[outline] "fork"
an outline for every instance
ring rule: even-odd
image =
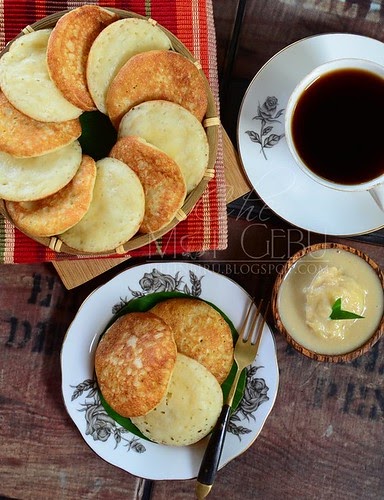
[[[232,403],[240,376],[244,368],[245,368],[253,362],[257,354],[264,326],[269,305],[268,303],[263,316],[261,312],[263,300],[261,300],[251,320],[251,313],[254,308],[254,303],[252,299],[248,309],[237,340],[234,352],[234,357],[237,367],[236,373],[227,398],[213,430],[204,454],[197,478],[196,491],[197,498],[200,500],[206,497],[212,488],[217,471],[225,439],[226,431],[232,411]],[[256,331],[254,335],[255,327]]]

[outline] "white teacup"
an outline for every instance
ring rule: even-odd
[[[285,135],[289,149],[298,166],[315,181],[327,187],[342,191],[368,191],[380,208],[384,210],[384,67],[368,60],[356,59],[337,59],[319,66],[303,78],[293,91],[288,101],[285,117]]]

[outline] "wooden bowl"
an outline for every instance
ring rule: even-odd
[[[137,234],[118,248],[110,250],[106,252],[92,253],[92,255],[109,255],[115,252],[118,254],[124,254],[144,246],[158,239],[175,227],[179,222],[188,216],[203,194],[209,182],[215,176],[215,165],[217,156],[218,138],[220,122],[218,115],[214,97],[209,85],[208,81],[199,63],[183,43],[168,30],[157,23],[156,25],[164,31],[171,41],[173,50],[183,55],[193,62],[197,66],[205,81],[208,98],[208,106],[205,118],[202,123],[206,131],[209,148],[209,156],[208,165],[204,176],[198,185],[188,194],[182,207],[178,212],[177,216],[165,227],[150,234]],[[75,255],[86,255],[87,253],[72,248],[68,246],[61,240],[59,235],[51,237],[43,237],[39,238],[30,235],[23,231],[30,238],[57,252],[62,252]],[[44,18],[23,29],[17,38],[27,33],[41,29],[53,28],[57,22],[68,10],[55,13]],[[113,8],[107,8],[117,14],[122,18],[130,18],[149,19],[145,17],[132,12]],[[4,201],[0,199],[0,212],[13,224],[14,224],[5,207]],[[10,44],[8,44],[0,53],[0,57],[7,51]]]
[[[292,334],[292,330],[288,331],[282,320],[279,309],[279,293],[282,285],[293,265],[305,256],[313,252],[324,249],[337,249],[349,252],[363,259],[373,270],[376,274],[383,290],[384,284],[384,276],[382,271],[378,265],[367,255],[360,251],[352,247],[334,243],[320,243],[303,249],[291,257],[285,264],[276,280],[273,288],[271,305],[274,321],[277,328],[285,338],[289,344],[302,354],[314,360],[322,362],[348,362],[367,352],[380,339],[384,332],[384,311],[382,312],[381,319],[375,330],[371,336],[357,347],[347,351],[348,352],[330,353],[318,352],[309,348],[298,341]],[[303,324],[306,320],[303,316]]]

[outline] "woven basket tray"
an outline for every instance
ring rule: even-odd
[[[168,36],[171,41],[173,50],[183,55],[193,62],[199,70],[205,80],[208,98],[208,106],[206,115],[203,121],[203,125],[206,131],[209,148],[209,157],[208,166],[203,178],[200,182],[187,197],[182,207],[178,212],[176,217],[165,227],[158,231],[148,234],[138,234],[117,248],[106,252],[92,253],[92,255],[109,255],[113,253],[123,254],[139,248],[148,244],[158,239],[175,227],[179,222],[187,217],[201,197],[209,182],[215,176],[215,164],[217,155],[218,137],[218,131],[220,123],[214,98],[207,79],[199,63],[183,43],[168,30],[157,23],[153,20],[129,11],[109,8],[116,13],[122,18],[132,18],[146,19],[153,24],[156,24]],[[61,252],[74,255],[85,255],[88,253],[76,250],[68,246],[60,240],[60,235],[56,236],[43,238],[38,238],[30,235],[24,231],[21,231],[32,239],[57,252]],[[58,20],[68,11],[61,11],[46,17],[29,26],[24,28],[17,38],[27,33],[41,29],[53,28]],[[13,222],[6,210],[4,201],[0,199],[0,211],[13,225]],[[0,58],[8,49],[9,43],[0,54]]]

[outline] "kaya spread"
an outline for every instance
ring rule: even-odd
[[[380,280],[375,272],[367,262],[355,254],[344,250],[330,248],[317,250],[306,255],[294,263],[281,285],[278,296],[278,305],[281,321],[291,337],[306,348],[321,354],[341,354],[349,352],[360,346],[374,333],[380,322],[383,312],[383,290]],[[341,308],[364,317],[357,319],[331,319],[332,308],[337,299],[341,299]]]

